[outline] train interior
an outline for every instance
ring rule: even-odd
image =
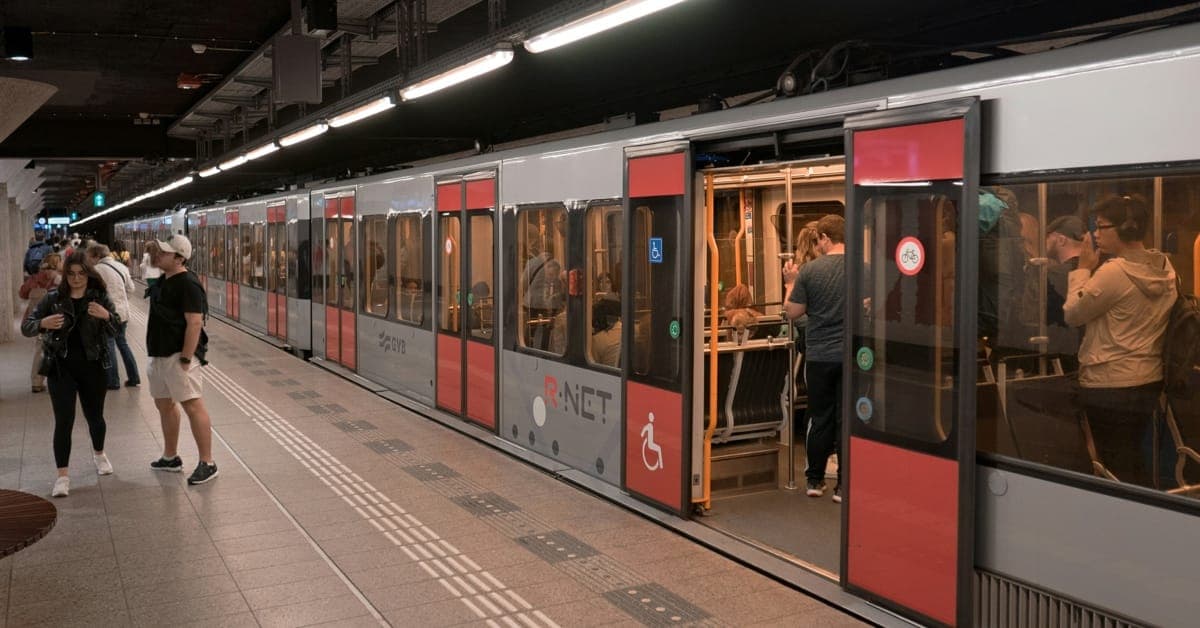
[[[792,150],[699,148],[696,185],[698,215],[708,216],[703,275],[704,329],[695,342],[704,365],[695,371],[694,441],[708,445],[695,451],[707,470],[712,501],[693,498],[701,522],[835,579],[840,570],[840,506],[827,493],[817,500],[805,495],[805,409],[803,321],[789,326],[781,315],[789,288],[781,274],[782,263],[812,258],[813,223],[824,214],[845,214],[845,162],[836,139],[796,146]],[[1115,194],[1143,198],[1149,213],[1144,245],[1162,251],[1176,270],[1184,294],[1200,293],[1200,176],[1184,173],[1159,176],[1063,177],[1052,180],[984,181],[980,194],[976,424],[978,453],[1142,486],[1180,496],[1200,496],[1200,400],[1174,399],[1164,405],[1152,433],[1141,435],[1126,448],[1157,471],[1132,478],[1129,462],[1096,444],[1104,427],[1092,425],[1073,402],[1083,329],[1066,325],[1063,314],[1067,275],[1082,239],[1088,237],[1088,210],[1100,200]],[[932,287],[944,298],[926,322],[946,332],[930,335],[925,369],[948,363],[952,350],[939,341],[952,328],[956,207],[931,193],[903,192],[903,197],[875,199],[877,207],[908,203],[930,219],[927,237],[937,243],[928,258],[937,265]],[[954,420],[947,414],[953,404],[945,402],[915,437],[943,441]],[[825,467],[828,488],[836,484],[836,454]],[[709,281],[716,281],[716,302],[710,296]],[[794,384],[790,410],[787,393],[789,380]],[[712,333],[717,334],[715,362],[712,358]]]

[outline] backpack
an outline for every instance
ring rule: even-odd
[[[34,247],[28,250],[25,262],[25,270],[28,275],[34,275],[38,273],[41,264],[45,256],[53,250],[49,245],[44,244]]]
[[[1164,339],[1163,359],[1165,391],[1170,398],[1189,399],[1195,394],[1195,389],[1191,384],[1195,367],[1200,366],[1200,304],[1195,296],[1183,293],[1182,285],[1177,276],[1177,298],[1170,311]]]

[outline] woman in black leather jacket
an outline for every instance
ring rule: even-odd
[[[107,391],[106,370],[108,363],[107,338],[115,334],[120,321],[100,276],[89,266],[83,253],[78,251],[67,258],[61,283],[47,294],[22,324],[22,332],[27,338],[42,333],[46,363],[42,371],[47,377],[55,420],[53,447],[58,474],[51,495],[64,498],[69,492],[68,466],[77,395],[89,427],[98,475],[108,475],[114,471],[104,452],[105,424],[103,410]]]

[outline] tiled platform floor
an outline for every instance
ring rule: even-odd
[[[213,365],[206,368],[206,400],[213,415],[220,477],[208,485],[187,488],[184,475],[151,472],[147,465],[162,447],[157,415],[146,388],[117,390],[109,396],[107,451],[116,475],[98,479],[91,461],[85,423],[80,415],[74,434],[71,496],[54,501],[61,517],[51,535],[0,563],[0,625],[127,625],[300,626],[305,625],[494,626],[704,625],[839,626],[859,623],[816,599],[781,585],[615,505],[608,503],[214,320],[209,322]],[[54,476],[50,442],[53,424],[47,395],[28,392],[29,341],[0,344],[0,485],[47,496]],[[128,337],[140,354],[144,335],[144,302],[138,301]],[[186,426],[180,444],[187,471],[196,463],[195,449]]]

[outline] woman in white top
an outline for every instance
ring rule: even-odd
[[[148,287],[154,286],[162,275],[162,271],[154,264],[152,248],[156,248],[154,243],[148,243],[144,252],[140,266],[142,278],[146,281]]]

